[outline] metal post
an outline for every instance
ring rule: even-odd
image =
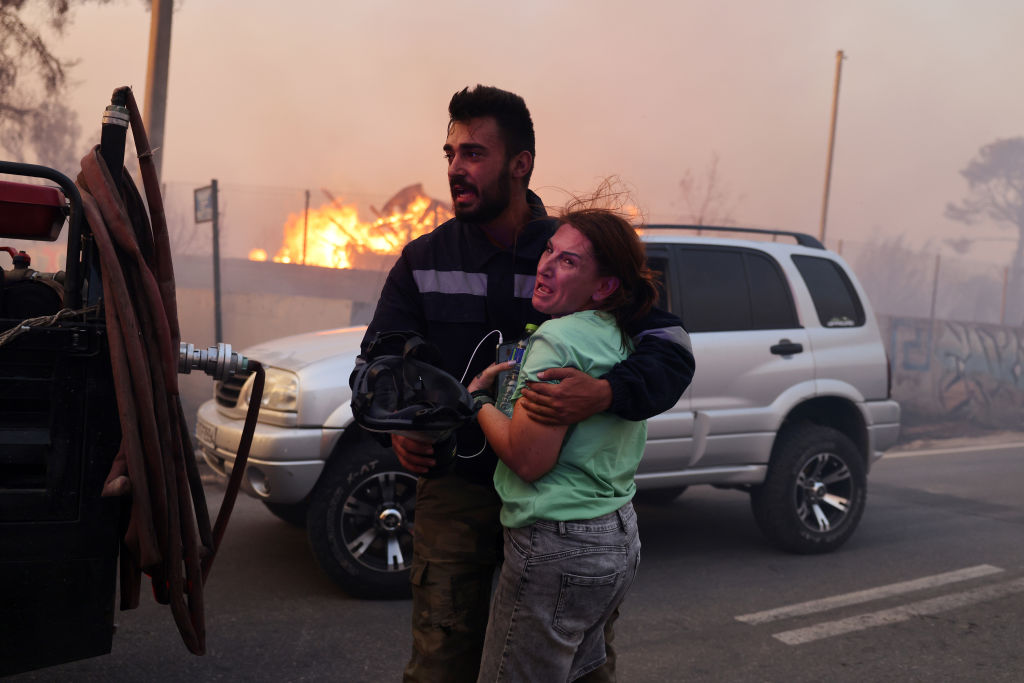
[[[306,265],[307,244],[308,232],[308,219],[309,209],[310,193],[308,189],[305,192],[304,226],[302,260],[302,264]]]
[[[218,188],[217,179],[212,179],[211,184],[212,212],[213,267],[215,322],[215,339],[217,343],[223,342],[222,327],[221,302],[220,273],[219,238],[219,211]]]
[[[844,58],[844,51],[838,50],[836,56],[836,68],[829,139],[823,200],[820,224],[819,240],[824,244],[825,240],[826,223],[828,208],[835,137],[838,108],[838,102],[842,62]]]
[[[1002,291],[1000,317],[1000,325],[1005,325],[1005,320],[1009,274],[1009,266],[1004,267],[1004,279]]]
[[[151,0],[151,23],[146,84],[143,111],[144,123],[151,146],[154,151],[153,160],[159,178],[162,164],[169,61],[173,0]]]

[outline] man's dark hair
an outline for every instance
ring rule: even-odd
[[[495,119],[502,134],[506,150],[506,160],[525,150],[535,159],[535,136],[531,116],[523,98],[516,94],[493,87],[478,85],[473,88],[466,88],[454,94],[449,103],[450,120],[448,127],[457,122],[465,123],[474,118],[491,116]],[[533,168],[532,164],[524,179],[528,187]]]

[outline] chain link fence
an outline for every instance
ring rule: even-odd
[[[390,195],[333,191],[326,188],[307,189],[243,185],[218,181],[220,254],[224,258],[249,258],[253,250],[263,250],[271,260],[284,245],[286,225],[290,222],[301,222],[307,208],[315,210],[328,206],[352,206],[366,222],[376,218],[375,209],[384,205]],[[206,183],[166,183],[163,188],[165,209],[173,252],[184,255],[212,255],[212,237],[210,223],[195,223],[193,199],[195,189],[210,184]]]
[[[835,248],[851,266],[866,291],[876,313],[882,315],[992,324],[1013,327],[1024,327],[1024,270],[994,263],[908,249],[898,244],[875,244],[841,241]]]

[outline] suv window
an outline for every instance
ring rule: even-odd
[[[675,248],[679,287],[678,292],[679,310],[673,311],[682,318],[684,326],[689,332],[735,331],[757,329],[790,329],[798,327],[796,313],[789,289],[779,266],[768,256],[748,249],[686,246]]]
[[[667,284],[668,280],[669,260],[667,256],[660,253],[653,253],[648,256],[647,261],[648,267],[655,271],[656,277],[655,283],[658,295],[654,305],[656,307],[666,311],[674,311],[674,302]]]
[[[853,327],[862,326],[865,322],[864,310],[851,282],[844,271],[831,259],[793,254],[792,258],[808,287],[820,322],[824,327]]]

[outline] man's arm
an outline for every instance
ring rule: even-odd
[[[414,279],[411,266],[405,250],[390,271],[383,287],[372,319],[361,343],[361,352],[356,363],[369,361],[374,357],[387,354],[401,354],[404,341],[396,338],[374,345],[374,341],[380,332],[411,331],[424,335],[426,324],[421,295]],[[350,387],[354,378],[354,373],[350,378]]]
[[[374,343],[379,332],[404,331],[408,330],[422,334],[426,327],[419,291],[412,274],[412,269],[404,251],[392,268],[383,287],[372,319],[361,343],[361,352],[356,361],[356,369],[379,355],[401,354],[404,342],[398,337]],[[435,464],[432,445],[398,435],[370,433],[383,446],[391,445],[401,464],[407,469],[416,473],[426,472]],[[350,387],[354,388],[355,369],[349,379]]]
[[[650,313],[627,330],[636,345],[633,353],[604,376],[611,386],[612,396],[610,412],[623,418],[636,421],[650,418],[673,407],[691,383],[695,369],[695,362],[689,337],[677,316],[653,308]]]
[[[628,420],[643,420],[665,411],[675,404],[692,380],[695,365],[689,338],[677,316],[655,309],[627,330],[636,344],[634,352],[598,380],[572,368],[559,368],[547,370],[538,375],[543,380],[560,380],[558,384],[531,383],[522,390],[523,407],[533,419],[544,424],[573,424],[605,409]]]

